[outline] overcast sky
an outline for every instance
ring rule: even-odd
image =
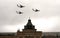
[[[60,32],[60,0],[0,0],[0,32],[16,32],[18,28],[19,29],[22,30],[24,28],[24,24],[25,26],[29,18],[30,17],[32,21],[33,25],[35,25],[35,26],[38,31],[49,32]],[[21,4],[25,6],[23,9],[22,7],[22,9],[17,7],[17,4]],[[33,11],[32,10],[32,8],[36,9],[34,8],[40,9],[40,12],[37,12],[37,13]],[[23,14],[21,15],[17,14],[16,11],[20,11],[19,10],[23,12]]]

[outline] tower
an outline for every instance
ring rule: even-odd
[[[33,31],[35,32],[36,31],[35,27],[32,23],[30,18],[29,18],[27,23],[24,27],[23,31],[30,31],[28,32]]]
[[[32,23],[30,18],[29,18],[27,23],[24,27],[23,31],[18,32],[20,31],[17,32],[17,37],[20,38],[41,38],[42,36],[42,31],[36,31],[35,27]]]

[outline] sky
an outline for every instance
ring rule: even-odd
[[[22,32],[22,30],[27,23],[27,22],[30,16],[30,18],[32,22],[34,26],[35,24],[35,29],[36,27],[37,31],[50,32],[60,32],[60,0],[0,0],[0,32],[16,32],[19,28]],[[25,6],[26,7],[22,8],[17,7],[17,4],[21,4]],[[21,15],[17,14],[16,11],[21,11],[24,13]],[[33,9],[38,9],[41,11],[39,12],[35,12],[31,10]]]

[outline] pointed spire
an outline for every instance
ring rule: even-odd
[[[25,27],[23,28],[26,29],[35,29],[35,27],[32,23],[30,17],[29,17],[28,21]]]
[[[27,24],[28,25],[32,25],[32,23],[30,17],[29,18]]]
[[[30,18],[29,16],[28,22],[32,20]]]

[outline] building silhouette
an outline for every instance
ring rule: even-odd
[[[0,38],[60,38],[60,35],[59,34],[60,32],[45,32],[39,31],[35,31],[38,30],[34,28],[36,27],[32,24],[31,19],[28,19],[28,21],[26,25],[25,25],[23,30],[21,31],[18,29],[16,33],[0,33]]]

